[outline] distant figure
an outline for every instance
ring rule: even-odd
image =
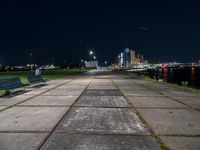
[[[35,73],[36,77],[38,75],[41,75],[41,70],[38,68],[36,68]]]

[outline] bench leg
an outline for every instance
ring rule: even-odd
[[[9,91],[11,96],[14,96],[15,95],[13,90],[11,90]]]

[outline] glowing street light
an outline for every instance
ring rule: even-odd
[[[93,55],[93,51],[90,51],[89,54],[92,55]]]
[[[96,58],[96,56],[93,56],[94,61]]]

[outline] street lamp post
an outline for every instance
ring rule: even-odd
[[[104,62],[106,67],[107,67],[107,63],[109,62],[106,61]]]
[[[30,55],[30,64],[32,64],[32,59],[33,53],[28,54]]]

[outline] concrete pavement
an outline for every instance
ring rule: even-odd
[[[34,89],[21,95],[10,98],[0,98],[0,149],[10,150],[14,149],[27,150],[39,149],[50,150],[109,150],[133,150],[137,149],[146,150],[153,150],[160,149],[161,142],[172,149],[177,150],[191,149],[195,150],[200,149],[200,98],[199,94],[195,94],[152,82],[139,79],[132,79],[127,76],[113,73],[109,71],[92,71],[86,75],[76,78],[72,77],[51,81],[45,86],[38,89]]]

